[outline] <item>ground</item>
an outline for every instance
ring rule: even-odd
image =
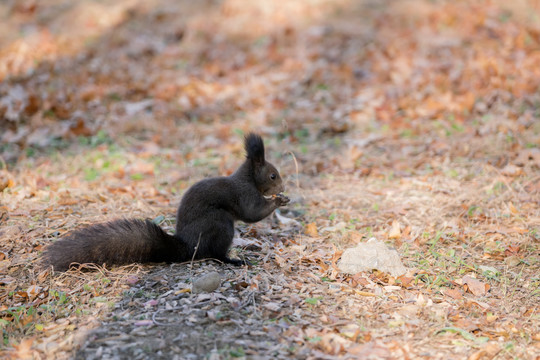
[[[228,0],[218,1],[104,1],[26,0],[0,3],[0,326],[2,330],[1,357],[22,358],[307,359],[359,358],[372,359],[540,359],[540,109],[540,6],[537,1],[409,1],[293,0],[285,2]],[[265,140],[268,158],[280,169],[292,204],[256,225],[237,224],[238,235],[232,256],[247,256],[254,266],[236,267],[210,260],[178,264],[134,264],[122,267],[87,266],[59,274],[40,266],[40,255],[47,245],[76,228],[120,217],[150,218],[169,231],[174,230],[175,210],[185,189],[204,177],[231,174],[243,160],[242,136],[249,131],[259,132]],[[408,273],[395,277],[375,269],[354,274],[343,273],[337,265],[342,252],[374,237],[397,250]],[[220,288],[210,293],[191,293],[191,281],[214,270],[222,277]]]

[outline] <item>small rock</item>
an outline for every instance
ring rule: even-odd
[[[355,274],[362,271],[370,271],[376,269],[396,277],[404,274],[407,270],[401,261],[398,252],[393,249],[389,249],[384,243],[372,237],[368,242],[358,244],[355,248],[351,248],[344,251],[338,264],[339,269],[343,272],[351,274]]]
[[[219,273],[215,272],[211,272],[198,278],[193,281],[192,286],[192,292],[194,293],[211,292],[217,289],[220,285],[221,281],[221,277]]]

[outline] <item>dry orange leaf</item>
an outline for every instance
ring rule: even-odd
[[[21,342],[17,345],[12,345],[15,350],[13,354],[13,358],[24,359],[30,359],[34,358],[34,355],[32,349],[31,350],[34,340],[34,338],[28,338],[26,339],[21,340]]]
[[[510,229],[510,232],[515,232],[519,234],[524,234],[529,232],[529,230],[527,229],[514,227]]]
[[[0,173],[0,191],[4,190],[6,188],[10,188],[14,187],[14,182],[11,174],[8,172],[4,170],[1,170]]]
[[[401,233],[399,221],[395,220],[392,222],[392,226],[388,236],[391,239],[397,239],[401,237]]]
[[[461,291],[460,291],[457,289],[445,289],[443,292],[443,294],[457,300],[459,300],[463,298]]]
[[[358,295],[362,296],[373,297],[377,296],[376,294],[368,292],[357,290],[355,290],[355,293]]]
[[[505,250],[505,255],[509,256],[512,255],[518,254],[520,250],[520,247],[521,246],[513,244],[515,245],[509,245]]]
[[[315,222],[313,222],[308,224],[307,224],[304,229],[304,233],[309,236],[313,237],[317,237],[318,236],[318,232],[317,227]]]
[[[58,205],[65,206],[69,206],[76,205],[80,202],[79,200],[72,197],[67,194],[62,194],[58,202]]]
[[[512,164],[507,164],[501,171],[501,172],[503,175],[515,177],[523,174],[523,169],[517,166]]]
[[[401,283],[400,285],[405,288],[407,288],[411,286],[411,282],[415,279],[413,277],[409,277],[404,275],[402,275],[397,278],[399,279]]]
[[[407,237],[409,236],[412,229],[411,226],[407,226],[403,231],[401,235],[403,236],[401,237]]]
[[[355,287],[359,285],[365,286],[371,283],[361,274],[363,273],[358,273],[354,275],[353,275],[351,279],[351,283],[352,287]]]
[[[493,359],[500,351],[500,345],[494,342],[487,342],[483,347],[483,348],[477,351],[470,356],[469,356],[468,360]]]

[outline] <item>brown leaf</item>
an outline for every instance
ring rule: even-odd
[[[332,256],[331,262],[333,267],[337,267],[336,263],[339,259],[343,253],[343,250],[339,250],[332,244],[334,252]]]
[[[13,176],[8,171],[4,170],[0,170],[0,192],[4,190],[6,188],[10,188],[14,187],[15,183],[14,184]]]
[[[406,227],[403,231],[401,235],[403,236],[401,237],[405,237],[405,238],[409,236],[412,229],[411,226],[406,226]]]
[[[488,285],[482,282],[477,279],[467,275],[462,278],[462,279],[465,291],[467,291],[471,293],[476,296],[486,295],[485,294],[489,288]]]
[[[509,245],[505,250],[505,255],[507,256],[516,255],[520,250],[520,246],[518,245]]]
[[[32,300],[40,293],[41,289],[42,288],[36,285],[30,285],[27,290],[27,294],[30,300]]]
[[[519,213],[519,210],[512,204],[514,203],[509,202],[508,205],[510,212],[515,215]]]
[[[519,176],[523,174],[523,172],[522,168],[512,164],[507,164],[501,171],[501,172],[503,175],[515,177],[515,176]]]
[[[344,351],[344,347],[348,344],[348,341],[341,337],[333,333],[329,333],[322,336],[321,340],[316,345],[323,351],[328,354],[337,355]]]
[[[351,286],[354,287],[359,286],[357,285],[366,286],[371,283],[366,279],[366,277],[361,274],[363,273],[358,273],[351,277]]]
[[[494,342],[489,342],[484,345],[483,348],[477,351],[470,356],[469,356],[468,360],[493,359],[500,351],[500,345]]]
[[[459,300],[463,298],[461,291],[456,288],[454,289],[445,289],[443,292],[443,294],[457,300]]]
[[[390,231],[389,232],[388,237],[391,239],[397,239],[401,237],[401,233],[399,221],[395,220],[392,222],[392,226]]]
[[[363,291],[355,290],[355,293],[362,296],[373,297],[377,296],[376,294],[368,292]]]
[[[82,118],[77,118],[79,119],[74,119],[71,123],[69,129],[69,133],[70,133],[76,136],[89,136],[93,134],[91,130],[87,126],[84,119]],[[69,114],[64,114],[66,118],[69,117]],[[59,115],[60,119],[61,118],[63,117]]]
[[[304,229],[304,233],[309,236],[313,237],[317,237],[318,236],[318,232],[317,227],[315,222],[313,222],[308,224],[307,224]]]
[[[262,306],[266,309],[274,312],[278,312],[281,308],[281,304],[280,304],[276,302],[267,302],[269,303],[264,303]]]
[[[58,201],[58,205],[67,206],[77,205],[80,201],[77,199],[72,197],[70,193],[68,191],[67,193],[63,193],[60,195],[60,199]]]
[[[400,285],[405,288],[407,288],[411,286],[411,282],[415,279],[413,277],[409,277],[404,275],[402,275],[397,278],[399,281],[400,279]]]
[[[9,212],[7,207],[5,206],[0,206],[0,224],[3,221],[8,219],[9,217]]]
[[[15,350],[13,358],[18,359],[30,359],[34,358],[32,348],[31,350],[34,340],[34,338],[28,338],[26,339],[21,340],[21,342],[17,345],[12,345]]]
[[[391,358],[391,351],[382,343],[378,343],[374,341],[373,342],[369,342],[364,344],[354,346],[347,349],[349,354],[355,355],[358,358],[368,358],[372,357],[377,358]]]

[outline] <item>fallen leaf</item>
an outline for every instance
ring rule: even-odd
[[[462,278],[464,289],[469,292],[476,296],[486,295],[485,294],[489,288],[488,285],[482,282],[477,279],[467,275]]]
[[[392,222],[392,226],[388,236],[391,239],[397,239],[401,237],[401,233],[399,221],[395,220]]]
[[[281,308],[281,306],[279,303],[275,302],[271,302],[261,305],[266,309],[274,312],[278,312]]]
[[[512,204],[514,203],[509,202],[508,205],[509,209],[512,214],[514,214],[514,215],[519,213],[518,209]]]
[[[501,171],[501,172],[503,175],[515,177],[523,174],[523,172],[522,168],[512,164],[508,164],[508,165],[504,167]]]
[[[375,297],[376,295],[376,294],[368,292],[363,291],[355,290],[355,293],[362,296]]]
[[[459,300],[463,298],[461,291],[457,289],[445,289],[443,292],[443,294],[457,300]]]
[[[327,334],[323,335],[321,340],[317,344],[319,348],[328,354],[336,355],[343,352],[345,345],[348,344],[348,341],[342,337],[332,333]]]
[[[478,306],[484,309],[484,310],[488,310],[490,309],[490,305],[484,302],[478,300],[472,299],[469,301],[468,301],[466,305],[469,306],[473,305],[473,304]]]
[[[341,334],[345,337],[353,340],[358,338],[357,337],[361,334],[362,330],[359,325],[355,324],[346,324],[340,331]]]
[[[307,224],[304,229],[304,233],[309,236],[313,237],[317,237],[318,236],[318,232],[317,227],[315,222],[313,222],[308,224]]]
[[[347,349],[347,353],[354,355],[359,359],[370,358],[391,358],[392,352],[388,349],[384,343],[379,344],[374,341],[364,344],[360,345],[356,345]]]
[[[0,192],[7,188],[11,188],[14,187],[15,183],[14,182],[13,177],[8,171],[4,170],[0,170]]]
[[[30,285],[27,290],[28,297],[31,301],[32,300],[40,293],[41,289],[42,288],[36,285]]]
[[[366,279],[366,277],[361,274],[363,273],[358,273],[354,275],[353,275],[351,279],[351,286],[354,287],[359,286],[357,285],[365,286],[371,283]]]
[[[400,282],[401,283],[399,283],[402,287],[407,288],[411,286],[411,282],[415,279],[413,277],[405,276],[406,275],[402,275],[397,278]]]
[[[510,255],[514,255],[518,254],[520,250],[520,247],[521,246],[513,244],[515,245],[509,245],[505,250],[505,255],[510,256]]]
[[[31,350],[34,340],[34,338],[28,338],[26,339],[21,340],[21,342],[17,345],[12,345],[15,350],[13,354],[13,358],[16,359],[32,359],[34,358],[33,354],[32,349]]]
[[[483,346],[483,348],[477,351],[470,356],[469,356],[468,360],[476,360],[485,359],[483,358],[491,359],[495,357],[500,351],[500,345],[494,342],[489,342]]]

